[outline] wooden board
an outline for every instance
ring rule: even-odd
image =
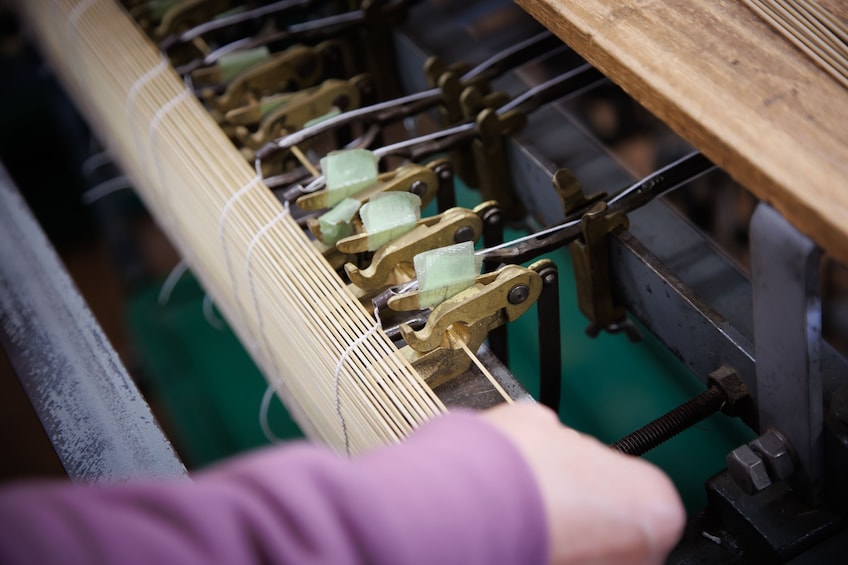
[[[775,206],[786,218],[836,258],[848,265],[848,92],[743,5],[733,0],[517,0],[518,4],[556,34],[672,128],[759,197]]]

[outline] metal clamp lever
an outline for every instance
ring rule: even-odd
[[[514,265],[508,265],[495,272],[477,276],[475,284],[441,303],[433,309],[425,326],[417,331],[405,324],[398,326],[407,345],[399,351],[432,387],[436,387],[466,371],[473,362],[456,340],[460,340],[471,351],[477,351],[491,329],[515,320],[526,312],[538,298],[542,289],[542,277],[534,270]],[[388,304],[391,309],[402,311],[419,309],[418,292],[412,291],[389,299]]]

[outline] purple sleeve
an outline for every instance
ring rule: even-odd
[[[0,563],[140,563],[327,563],[412,564],[417,563],[464,564],[547,563],[548,539],[543,503],[529,467],[512,444],[496,428],[469,413],[455,413],[426,424],[405,442],[349,461],[318,447],[303,444],[265,450],[195,476],[194,483],[160,483],[86,487],[36,482],[0,491]]]

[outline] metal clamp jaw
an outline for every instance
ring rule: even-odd
[[[400,352],[433,388],[465,372],[472,362],[459,343],[464,343],[470,351],[477,351],[491,329],[501,326],[520,317],[535,303],[541,292],[543,284],[541,276],[534,270],[515,265],[508,265],[495,272],[478,276],[474,285],[449,298],[433,309],[425,326],[417,331],[405,324],[399,326],[401,334],[407,344]],[[388,299],[388,307],[396,311],[411,311],[419,308],[418,292],[414,291]]]
[[[361,75],[347,80],[329,79],[318,86],[291,94],[282,106],[264,116],[261,120],[257,129],[253,132],[243,123],[235,126],[233,134],[237,143],[241,145],[243,153],[250,153],[246,157],[250,160],[255,159],[255,151],[284,132],[299,131],[307,122],[325,115],[335,108],[343,111],[360,106],[363,89],[367,88],[369,79],[365,76]],[[253,116],[243,116],[239,119],[246,120]],[[233,118],[233,114],[227,114],[226,120]]]
[[[198,69],[191,73],[192,84],[200,90],[200,96],[213,111],[213,115],[222,116],[232,109],[258,107],[263,97],[283,92],[295,92],[317,84],[325,73],[324,62],[328,54],[343,49],[339,41],[326,41],[314,47],[295,45],[244,71],[227,84],[222,84],[223,80],[219,65]]]
[[[435,198],[439,190],[441,179],[437,172],[443,160],[436,160],[424,166],[413,163],[404,164],[389,172],[380,174],[378,178],[378,182],[350,197],[364,203],[376,194],[391,191],[409,192],[418,196],[421,200],[421,206],[425,207]],[[325,209],[329,207],[329,190],[323,189],[299,197],[296,202],[298,207],[308,211]],[[310,222],[309,227],[320,240],[320,232],[316,232],[318,222]],[[355,240],[348,243],[349,247],[358,249],[360,245]],[[359,236],[352,236],[343,242]]]
[[[591,323],[585,331],[594,338],[602,329],[614,333],[624,330],[633,342],[640,337],[635,327],[630,324],[624,307],[615,303],[612,294],[609,251],[609,234],[629,228],[628,217],[621,211],[608,212],[606,203],[602,201],[606,196],[605,192],[586,197],[577,179],[566,168],[555,172],[552,182],[562,202],[567,217],[582,212],[581,225],[582,238],[571,242],[569,246],[575,277],[579,308]]]
[[[473,211],[462,208],[453,208],[441,214],[421,220],[414,229],[382,247],[376,252],[367,268],[361,269],[352,263],[345,264],[344,269],[351,282],[351,290],[361,299],[369,298],[391,286],[401,285],[415,278],[413,262],[415,256],[423,252],[465,241],[476,241],[482,233],[482,219]],[[348,249],[347,242],[342,240],[342,249]]]
[[[364,203],[376,193],[390,191],[406,191],[417,195],[421,199],[422,207],[426,206],[438,195],[445,192],[444,185],[453,183],[452,176],[443,174],[446,164],[445,160],[436,160],[425,166],[412,163],[403,165],[392,171],[378,176],[379,182],[351,197]],[[354,259],[356,255],[368,251],[368,241],[367,234],[362,233],[342,239],[334,245],[328,245],[324,243],[318,219],[313,217],[306,220],[306,225],[316,239],[314,244],[334,269],[339,269]],[[304,211],[319,211],[329,207],[329,194],[326,189],[298,197],[296,205]],[[361,232],[361,225],[357,231]]]

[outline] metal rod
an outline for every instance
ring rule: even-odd
[[[613,449],[625,454],[639,456],[651,450],[720,410],[726,401],[726,396],[723,390],[717,386],[710,386],[707,391],[700,394],[666,414],[660,417],[611,445]]]

